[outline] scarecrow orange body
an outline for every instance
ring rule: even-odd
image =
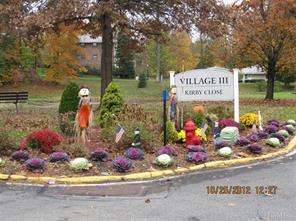
[[[89,97],[82,97],[81,100],[79,112],[79,125],[81,129],[85,129],[88,125],[89,120],[91,112],[91,102]]]

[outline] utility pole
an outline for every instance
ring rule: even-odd
[[[161,82],[160,69],[160,39],[159,39],[160,37],[158,33],[157,38],[157,45],[156,52],[156,56],[157,62],[156,60],[157,66],[156,80],[159,82]]]

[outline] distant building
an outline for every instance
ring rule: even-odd
[[[253,67],[249,67],[241,69],[239,72],[242,78],[242,82],[251,81],[255,81],[262,80],[267,81],[266,73],[263,69],[258,66],[251,66]]]
[[[89,35],[88,34],[86,35],[81,35],[79,38],[79,45],[83,48],[84,48],[85,53],[84,56],[79,56],[79,58],[81,65],[86,66],[94,67],[98,69],[100,69],[101,65],[102,49],[102,38],[100,37],[93,38]],[[113,64],[114,62],[114,53],[113,51]],[[115,40],[114,43],[116,42]]]

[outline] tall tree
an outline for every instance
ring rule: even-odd
[[[128,36],[121,32],[119,32],[117,38],[116,56],[117,74],[119,76],[122,78],[135,78],[134,61],[134,51],[132,47],[133,46],[132,42],[129,38]]]
[[[46,71],[46,79],[52,81],[60,81],[73,78],[77,76],[77,70],[86,71],[84,67],[80,63],[78,56],[79,55],[83,56],[84,52],[82,48],[78,45],[78,32],[72,29],[73,27],[60,24],[58,31],[46,34],[44,39],[46,52],[44,53],[43,60],[46,66],[48,67]]]
[[[33,33],[55,27],[58,23],[65,22],[73,23],[75,21],[80,21],[80,25],[87,31],[95,36],[102,35],[102,51],[101,70],[102,74],[101,85],[101,96],[103,95],[106,88],[112,79],[112,65],[113,35],[116,30],[126,29],[132,37],[140,41],[144,40],[146,35],[160,35],[161,33],[173,28],[188,28],[196,21],[200,19],[198,12],[206,9],[213,12],[212,14],[216,13],[216,0],[201,1],[195,0],[183,1],[173,0],[169,1],[161,0],[156,1],[120,0],[102,0],[98,1],[86,0],[27,0],[20,0],[18,4],[27,8],[23,14],[12,19],[17,26],[29,27],[28,32]],[[10,6],[14,6],[7,1]]]
[[[244,0],[239,6],[235,6],[235,12],[236,16],[234,22],[235,31],[234,34],[234,47],[240,59],[240,66],[257,64],[263,67],[267,72],[267,87],[265,99],[274,99],[274,83],[276,74],[280,69],[284,65],[291,62],[295,62],[296,54],[295,33],[293,33],[293,28],[295,24],[295,17],[292,13],[296,11],[295,5],[295,1],[269,0]]]

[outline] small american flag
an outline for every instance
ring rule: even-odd
[[[124,131],[123,127],[122,127],[118,124],[116,127],[116,135],[115,142],[118,143],[122,137],[125,131]]]
[[[205,123],[203,125],[199,136],[202,137],[206,131],[208,127],[208,125],[209,124]]]

